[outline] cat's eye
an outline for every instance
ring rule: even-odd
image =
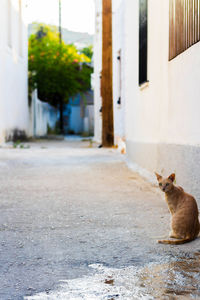
[[[166,183],[166,186],[169,186],[169,183]]]
[[[162,183],[159,183],[159,186],[162,186]]]

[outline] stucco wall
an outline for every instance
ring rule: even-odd
[[[112,2],[112,7],[113,15],[112,13],[113,30],[112,35],[113,33],[113,103],[114,125],[114,131],[115,141],[117,136],[124,137],[125,133],[125,120],[124,116],[125,112],[124,79],[124,70],[123,66],[124,54],[124,13],[125,6],[123,0],[116,0]],[[94,74],[93,78],[94,92],[95,114],[94,139],[100,142],[102,134],[102,115],[99,111],[102,105],[102,100],[101,96],[100,83],[101,79],[100,79],[102,67],[102,0],[95,0],[96,8],[96,27],[94,43]],[[119,86],[119,62],[117,58],[119,56],[119,52],[121,52],[121,92],[119,92],[120,87]],[[121,99],[121,102],[120,106],[117,102],[120,95]]]
[[[126,14],[125,25],[126,37],[125,72],[126,113],[126,136],[127,140],[130,140],[146,142],[157,142],[160,137],[160,125],[163,120],[162,111],[163,103],[165,103],[167,98],[167,89],[165,86],[165,80],[167,75],[168,53],[168,22],[166,22],[166,16],[168,16],[168,11],[165,0],[161,1],[157,0],[149,0],[148,23],[148,76],[149,84],[141,89],[138,84],[139,52],[139,1],[132,1],[126,0]]]
[[[49,104],[39,100],[37,94],[37,90],[35,90],[32,96],[32,100],[31,104],[29,108],[29,127],[28,134],[31,138],[33,136],[38,137],[42,137],[47,135],[48,133],[48,128],[54,130],[56,126],[56,121],[57,123],[59,116],[59,110],[53,107]]]
[[[22,134],[26,134],[28,129],[28,108],[27,85],[27,78],[28,74],[27,69],[27,30],[24,19],[24,6],[22,0],[22,18],[20,22],[19,5],[19,0],[10,0],[10,33],[9,30],[9,0],[1,0],[0,3],[0,79],[0,142],[3,142],[7,139],[12,137],[14,133]]]
[[[94,135],[94,105],[87,105],[85,108],[85,116],[83,121],[84,123],[83,130],[85,134],[88,134],[92,136]]]
[[[120,136],[121,137],[125,137],[125,116],[124,118],[125,110],[124,84],[124,53],[125,47],[124,38],[125,40],[124,28],[125,8],[123,0],[116,0],[112,2],[113,17],[112,21],[113,35],[113,100],[114,122],[114,129],[115,143],[116,141],[116,137]],[[117,103],[120,96],[121,100],[121,104]],[[118,58],[120,54],[120,61]]]
[[[126,0],[126,17],[125,21],[126,43],[125,83],[126,103],[126,134],[128,159],[132,162],[134,162],[151,173],[153,178],[153,171],[157,171],[167,175],[171,172],[175,172],[177,176],[177,183],[184,186],[186,190],[192,193],[198,198],[200,204],[200,187],[198,183],[198,179],[200,175],[198,164],[200,157],[200,120],[199,115],[200,105],[199,101],[200,97],[200,87],[199,83],[200,73],[200,43],[198,43],[187,50],[176,58],[169,62],[168,60],[169,22],[169,0],[149,0],[148,21],[148,77],[149,83],[141,89],[138,85],[138,36],[139,12],[138,1]]]
[[[102,66],[102,0],[95,0],[95,27],[94,48],[94,74],[93,78],[94,98],[94,140],[98,142],[101,142],[102,136],[102,116],[100,110],[102,106],[102,101],[100,87],[101,76]]]
[[[125,18],[126,34],[125,77],[126,119],[126,132],[127,140],[142,142],[159,143],[193,144],[198,145],[200,142],[200,124],[199,111],[200,105],[199,101],[200,93],[200,85],[198,79],[200,75],[200,42],[194,45],[176,58],[169,62],[168,59],[168,46],[169,25],[168,21],[169,17],[168,0],[149,0],[148,46],[148,76],[149,84],[142,89],[138,85],[138,17],[139,8],[138,1],[132,1],[126,0],[126,20]]]
[[[200,157],[200,119],[199,115],[200,107],[200,86],[199,82],[200,74],[200,43],[194,45],[171,61],[168,60],[169,50],[169,0],[148,0],[148,83],[140,87],[138,83],[139,79],[139,0],[114,0],[113,5],[113,90],[115,135],[125,135],[127,147],[127,160],[140,167],[143,174],[148,174],[148,178],[154,179],[154,171],[161,172],[164,176],[174,171],[177,176],[177,183],[196,196],[200,205],[200,187],[198,182],[200,177],[199,161]],[[119,110],[116,104],[118,93],[117,63],[116,56],[120,49],[122,54],[122,106]],[[96,108],[100,106],[100,96],[99,73],[96,73],[95,90],[96,95],[95,102],[96,109],[95,120],[95,137],[100,136],[100,118]],[[101,36],[97,30],[96,41],[96,55],[94,61],[96,65],[95,71],[101,71]],[[101,0],[96,0],[99,6]],[[102,25],[98,24],[98,31]]]
[[[148,45],[148,76],[149,84],[142,89],[138,85],[138,33],[139,13],[138,1],[132,1],[126,0],[126,54],[125,69],[126,117],[126,132],[127,140],[142,142],[156,143],[199,144],[200,140],[200,120],[198,110],[199,106],[200,88],[198,81],[200,74],[200,58],[199,54],[200,48],[200,42],[193,46],[173,60],[168,62],[168,37],[169,33],[168,29],[169,25],[168,21],[169,17],[168,0],[161,1],[157,0],[149,0]]]
[[[200,54],[200,42],[199,42],[174,59],[169,63],[168,86],[169,93],[168,104],[168,123],[166,124],[168,129],[168,142],[173,143],[185,144],[200,145]]]

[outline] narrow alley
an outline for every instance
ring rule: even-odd
[[[41,140],[19,145],[15,149],[12,144],[0,150],[0,181],[1,185],[0,194],[1,199],[0,208],[1,212],[0,227],[0,280],[1,284],[0,299],[6,300],[23,299],[83,299],[87,300],[92,299],[178,299],[180,294],[182,299],[200,295],[200,268],[199,264],[200,250],[199,238],[191,243],[179,246],[157,245],[157,239],[168,236],[170,218],[166,204],[158,189],[152,186],[127,167],[124,156],[120,154],[114,149],[100,149],[89,141],[63,141]]]

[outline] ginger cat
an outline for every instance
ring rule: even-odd
[[[193,196],[184,192],[184,190],[180,187],[175,186],[173,183],[175,179],[175,174],[171,174],[168,178],[165,179],[160,175],[155,172],[161,191],[165,192],[165,198],[168,205],[169,210],[172,216],[171,223],[171,227],[170,238],[174,238],[177,240],[159,240],[158,243],[168,244],[172,244],[176,245],[186,243],[191,241],[195,239],[198,235],[200,230],[200,226],[198,216],[198,207],[196,201]]]

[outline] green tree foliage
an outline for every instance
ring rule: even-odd
[[[82,48],[80,52],[83,54],[84,54],[91,59],[92,59],[93,53],[93,46],[91,45],[92,46],[84,47],[83,50]]]
[[[92,72],[92,68],[89,63],[92,59],[83,53],[78,53],[78,51],[74,45],[66,45],[63,41],[60,45],[59,36],[55,27],[38,24],[36,29],[36,33],[31,35],[29,39],[29,52],[28,56],[29,60],[29,88],[31,92],[34,88],[38,88],[38,93],[40,100],[47,102],[56,107],[60,108],[60,119],[61,131],[63,131],[63,104],[68,102],[69,97],[81,92],[87,91],[90,87],[90,76]]]

